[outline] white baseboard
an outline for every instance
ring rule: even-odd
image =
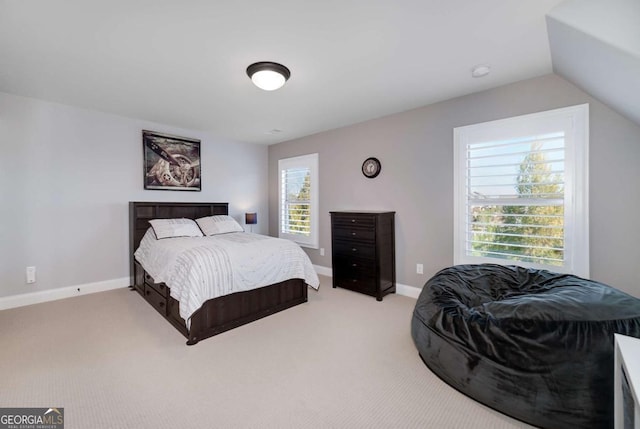
[[[314,268],[317,274],[329,277],[332,277],[332,269],[327,267],[317,265],[313,265]]]
[[[0,310],[13,308],[67,298],[74,296],[83,295],[126,287],[130,285],[130,277],[109,280],[79,285],[15,295],[4,297],[0,297]]]
[[[406,296],[412,298],[417,299],[420,294],[422,291],[422,289],[414,286],[412,286],[396,283],[396,293],[400,295]]]
[[[422,290],[423,289],[412,286],[396,283],[396,292],[397,294],[417,299]],[[332,269],[327,267],[317,265],[313,265],[314,268],[317,274],[332,277]]]
[[[115,279],[79,285],[47,290],[15,295],[4,297],[0,297],[0,310],[14,308],[72,297],[111,290],[130,286],[130,277]],[[396,292],[397,294],[417,299],[422,289],[412,286],[396,283]],[[314,265],[316,272],[321,275],[332,277],[332,269],[324,266]]]

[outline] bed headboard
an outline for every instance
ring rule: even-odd
[[[133,254],[138,247],[141,240],[150,225],[148,221],[152,219],[179,218],[185,218],[196,219],[202,217],[214,215],[228,215],[228,203],[207,203],[169,202],[129,202],[130,254],[130,271],[132,278],[135,274],[134,267],[134,259]]]

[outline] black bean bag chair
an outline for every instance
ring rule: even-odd
[[[484,264],[480,265],[459,265],[442,270],[427,282],[416,303],[411,326],[413,339],[425,364],[444,381],[468,396],[488,406],[522,421],[544,428],[613,428],[614,366],[614,332],[640,338],[640,300],[604,284],[574,276],[518,267]]]

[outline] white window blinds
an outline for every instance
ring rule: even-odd
[[[465,247],[467,253],[479,256],[503,258],[542,264],[562,266],[564,259],[564,175],[565,159],[564,132],[537,136],[528,136],[513,140],[478,143],[468,143],[465,148],[467,160],[466,177],[467,206]]]
[[[284,202],[281,208],[281,230],[283,233],[304,235],[308,237],[311,233],[311,203],[310,199],[311,191],[311,169],[307,167],[301,167],[281,170],[281,197]]]
[[[279,160],[279,237],[287,238],[297,242],[303,246],[318,248],[318,178],[318,154],[313,154]]]
[[[455,149],[455,231],[454,235],[455,263],[501,263],[548,269],[588,276],[588,105],[583,105],[458,128],[454,129]]]

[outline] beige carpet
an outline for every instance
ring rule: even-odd
[[[386,296],[381,304],[371,297],[340,289],[332,289],[330,279],[322,276],[320,292],[309,290],[309,302],[188,347],[185,338],[156,313],[137,293],[124,289],[73,298],[0,312],[0,407],[65,407],[66,428],[489,428],[523,428],[528,426],[481,405],[452,389],[431,373],[420,359],[410,336],[410,320],[415,300],[397,295]]]

